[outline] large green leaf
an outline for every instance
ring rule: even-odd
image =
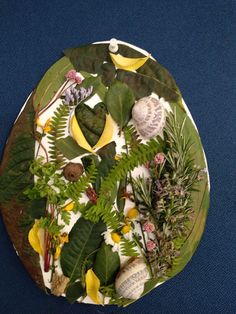
[[[60,138],[60,139],[56,141],[56,146],[65,157],[70,160],[82,155],[86,153],[88,153],[88,151],[77,144],[77,142],[70,136],[68,136],[64,138]]]
[[[112,247],[103,243],[101,247],[96,256],[96,258],[93,267],[95,273],[100,280],[102,286],[105,286],[110,284],[113,283],[118,272],[120,267],[120,259],[118,253],[112,251]]]
[[[78,220],[73,227],[69,235],[69,243],[64,244],[61,255],[61,265],[63,273],[65,276],[69,277],[71,282],[73,282],[80,278],[83,264],[86,260],[90,260],[93,258],[96,251],[100,246],[103,238],[100,234],[106,230],[105,225],[100,222],[96,224],[81,217]]]
[[[37,86],[34,98],[34,108],[37,108],[42,109],[48,105],[48,104],[52,99],[57,91],[62,85],[65,81],[65,75],[69,70],[73,68],[73,66],[68,57],[63,57],[55,63],[53,65],[45,74]]]
[[[116,80],[112,84],[107,92],[105,102],[107,106],[107,108],[112,117],[117,123],[121,129],[129,122],[131,114],[131,110],[135,100],[132,90],[125,84]]]
[[[173,102],[180,102],[181,104],[181,98],[179,94],[177,92],[161,81],[145,75],[128,71],[122,70],[117,70],[117,79],[125,83],[133,90],[135,97],[137,100],[145,96],[149,96],[152,92],[155,92],[159,97],[163,97],[166,101]]]

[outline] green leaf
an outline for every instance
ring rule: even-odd
[[[133,90],[135,97],[137,100],[143,97],[148,96],[153,92],[155,92],[159,97],[163,97],[166,101],[173,102],[180,102],[180,104],[182,104],[180,94],[161,81],[155,78],[144,75],[139,73],[135,73],[130,71],[121,70],[117,70],[117,79],[125,83]]]
[[[80,282],[77,281],[69,285],[66,289],[66,299],[70,302],[68,303],[72,304],[85,293],[85,290]]]
[[[112,251],[112,247],[103,243],[101,247],[96,256],[95,262],[93,268],[94,271],[97,276],[100,280],[102,286],[106,286],[114,282],[116,276],[119,270],[120,266],[120,259],[118,253]]]
[[[107,90],[105,86],[102,82],[101,80],[101,76],[93,77],[95,76],[92,76],[85,78],[82,82],[79,87],[90,88],[92,85],[93,89],[92,93],[89,98],[91,98],[93,95],[98,94],[99,98],[100,96],[101,101],[104,101]]]
[[[112,84],[109,89],[106,96],[105,102],[107,106],[107,108],[112,117],[117,123],[122,130],[124,126],[126,126],[130,119],[132,106],[133,106],[135,99],[132,91],[127,85],[116,80]]]
[[[48,105],[48,104],[52,99],[55,95],[55,94],[65,81],[65,75],[69,70],[73,68],[73,66],[68,57],[63,57],[55,63],[53,65],[45,74],[37,86],[34,98],[34,107],[35,109],[39,107],[39,109],[42,109]]]
[[[68,137],[58,139],[56,142],[56,146],[60,151],[67,159],[71,160],[88,152],[87,150],[79,146],[75,140],[70,136],[66,136]]]
[[[81,217],[78,220],[73,227],[69,235],[69,243],[65,243],[62,249],[61,256],[61,265],[63,273],[65,276],[69,277],[71,282],[73,282],[80,278],[84,260],[86,259],[89,260],[93,259],[93,254],[100,246],[103,238],[100,234],[106,230],[105,225],[100,222],[95,224]]]
[[[91,108],[87,105],[83,103],[80,103],[75,110],[75,116],[83,134],[90,145],[93,146],[97,143],[104,129],[105,124],[106,120],[106,109],[104,103],[99,102],[101,103],[96,104],[94,108]]]

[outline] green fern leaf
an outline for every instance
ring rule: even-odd
[[[137,247],[135,242],[124,238],[122,238],[121,243],[121,251],[122,255],[127,256],[129,256],[136,257],[140,255],[137,251]]]
[[[61,104],[56,110],[53,117],[52,116],[51,125],[51,130],[48,136],[49,148],[49,156],[51,161],[57,164],[60,169],[64,164],[65,162],[65,159],[63,155],[59,149],[58,149],[56,144],[59,139],[64,136],[65,136],[65,131],[70,111],[69,112],[69,107],[63,104]]]

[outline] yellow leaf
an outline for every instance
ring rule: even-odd
[[[39,228],[39,220],[35,220],[35,223],[31,229],[28,234],[28,240],[30,244],[34,250],[35,251],[42,256],[43,256],[43,241],[42,237],[43,229],[41,228]]]
[[[92,269],[89,269],[86,274],[85,278],[86,288],[86,292],[89,297],[97,304],[103,304],[103,303],[100,296],[99,297],[100,281],[93,271]]]
[[[103,132],[102,132],[101,136],[96,144],[93,148],[94,149],[105,146],[106,145],[110,142],[113,136],[114,124],[113,120],[110,114],[108,115],[106,115],[106,120]]]
[[[63,210],[68,211],[69,211],[73,210],[74,206],[74,203],[72,202],[68,203],[63,209]]]
[[[147,57],[137,58],[128,58],[123,56],[119,54],[114,54],[110,53],[110,56],[114,64],[117,68],[129,71],[134,71],[138,69],[149,59],[150,55],[150,53]]]
[[[82,132],[75,116],[74,114],[71,119],[71,129],[72,135],[75,140],[78,144],[78,145],[87,150],[90,152],[94,153],[94,151],[87,141]]]

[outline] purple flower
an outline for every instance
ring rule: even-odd
[[[77,105],[91,95],[93,88],[92,86],[87,89],[86,89],[83,87],[79,88],[81,89],[76,89],[73,85],[65,90],[64,97],[65,95],[64,102],[67,105]]]
[[[154,160],[155,164],[163,164],[165,160],[165,155],[163,153],[159,153],[155,155]]]

